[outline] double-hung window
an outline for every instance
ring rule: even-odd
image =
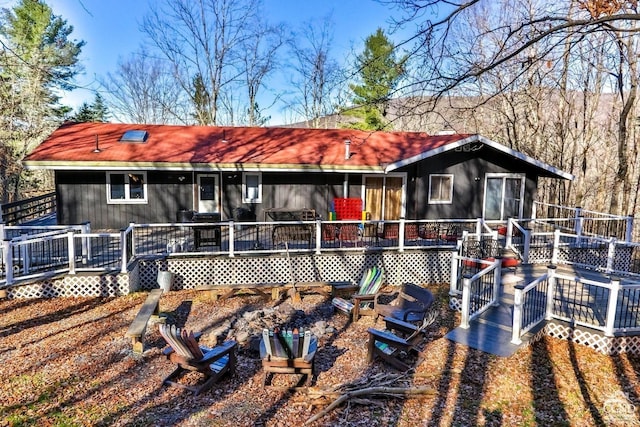
[[[147,203],[146,172],[107,172],[107,203],[112,204],[143,203]]]
[[[243,203],[262,203],[262,178],[260,173],[244,173],[243,176],[242,192],[243,196]]]
[[[429,185],[428,204],[448,204],[452,203],[453,193],[453,174],[433,174],[429,176]]]

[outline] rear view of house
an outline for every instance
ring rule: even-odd
[[[455,218],[481,218],[489,220],[505,220],[509,217],[520,218],[530,215],[539,177],[573,179],[571,175],[481,136],[453,134],[433,135],[411,132],[369,132],[347,129],[312,129],[183,126],[97,123],[65,123],[24,159],[28,169],[54,170],[57,200],[57,219],[59,224],[76,224],[89,221],[94,229],[118,229],[131,222],[142,223],[180,222],[193,213],[210,214],[210,218],[263,221],[279,210],[304,210],[326,220],[335,210],[336,199],[361,199],[361,210],[372,220]]]

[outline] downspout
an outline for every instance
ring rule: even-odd
[[[344,142],[345,148],[345,152],[344,157],[345,161],[349,160],[351,155],[350,151],[350,147],[351,141],[347,138]],[[343,194],[345,198],[349,197],[348,186],[348,174],[345,174],[343,185]]]
[[[346,172],[344,176],[343,187],[343,194],[346,199],[348,196],[348,178],[349,176]]]

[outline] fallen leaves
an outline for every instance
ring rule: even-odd
[[[147,328],[147,350],[140,356],[133,354],[125,332],[145,298],[144,294],[108,299],[0,300],[0,425],[64,425],[127,426],[131,425],[180,426],[298,426],[307,422],[313,426],[383,426],[406,427],[420,425],[568,425],[597,426],[604,421],[617,425],[638,419],[635,407],[640,407],[640,358],[628,355],[604,356],[585,347],[550,338],[521,350],[508,359],[491,356],[445,340],[444,334],[457,325],[459,316],[447,308],[447,286],[435,290],[441,316],[429,330],[424,345],[425,361],[411,373],[400,373],[379,362],[366,364],[367,327],[383,327],[370,317],[351,324],[345,316],[331,314],[323,297],[308,295],[299,303],[287,301],[313,319],[326,315],[332,332],[321,338],[316,361],[316,377],[311,387],[293,392],[284,390],[297,382],[297,375],[275,375],[272,388],[262,386],[263,374],[258,354],[248,346],[239,349],[236,375],[225,378],[206,394],[196,397],[180,389],[160,387],[161,381],[174,368],[160,352],[165,344],[153,323]],[[196,291],[176,291],[162,296],[161,309],[171,321],[205,333],[219,329],[227,320],[249,308],[273,305],[271,301],[254,297],[233,297],[226,301],[211,302]]]

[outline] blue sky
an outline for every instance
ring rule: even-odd
[[[73,37],[86,42],[81,58],[86,74],[78,78],[78,85],[94,89],[98,87],[96,76],[104,76],[108,72],[114,72],[119,58],[125,58],[140,46],[142,39],[138,26],[148,9],[149,0],[46,0],[56,14],[61,16],[74,26]],[[333,56],[340,61],[342,55],[354,48],[359,52],[362,48],[364,39],[379,27],[387,29],[390,13],[388,8],[372,0],[264,0],[269,20],[273,22],[284,22],[294,27],[299,23],[315,19],[320,19],[331,13],[335,26]],[[67,104],[77,108],[83,101],[92,102],[95,93],[88,90],[77,89],[62,99]],[[4,0],[0,0],[0,6],[9,7],[13,2]],[[277,124],[272,118],[271,124]]]

